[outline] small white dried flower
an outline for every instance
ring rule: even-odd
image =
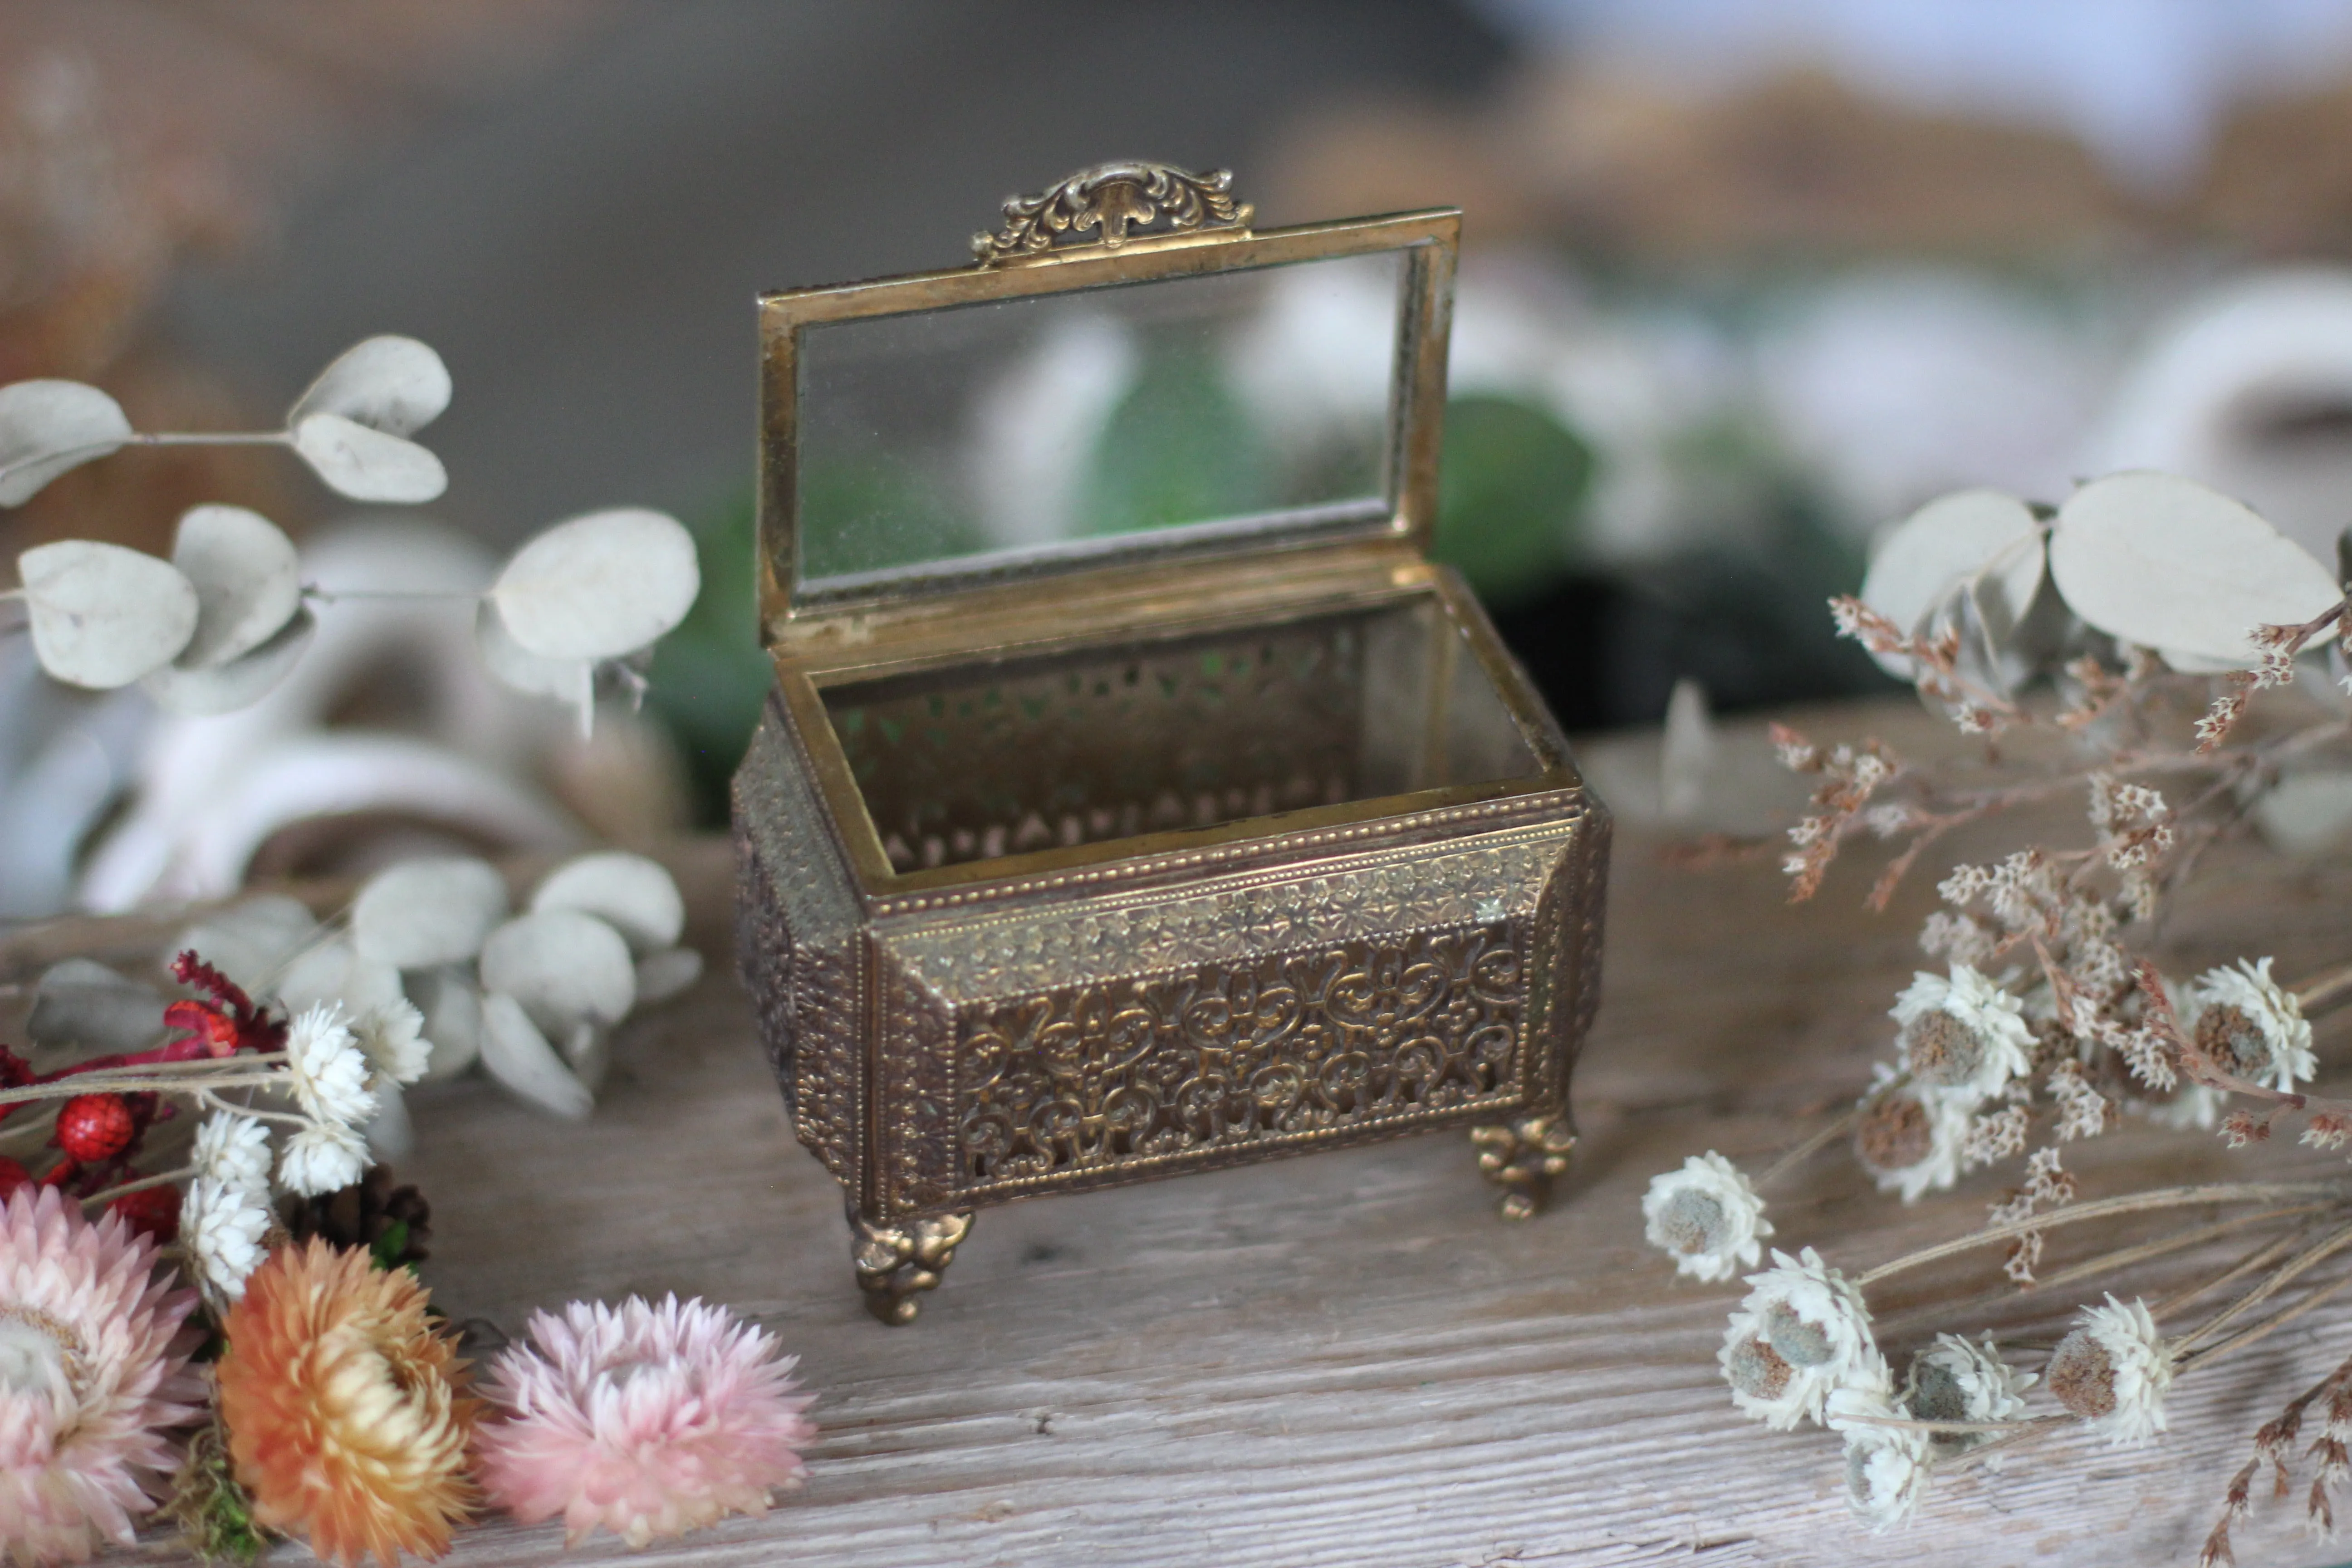
[[[1739,1408],[1785,1430],[1805,1415],[1818,1419],[1830,1392],[1854,1381],[1885,1377],[1885,1366],[1872,1334],[1869,1313],[1859,1292],[1808,1247],[1795,1259],[1775,1250],[1773,1268],[1748,1278],[1751,1289],[1734,1314],[1719,1360]]]
[[[226,1188],[257,1194],[267,1194],[270,1162],[268,1131],[257,1118],[215,1111],[202,1123],[194,1143],[191,1161],[200,1181],[208,1179]]]
[[[1792,1429],[1811,1412],[1821,1396],[1816,1379],[1792,1366],[1772,1348],[1760,1321],[1753,1313],[1736,1311],[1729,1315],[1728,1329],[1717,1360],[1738,1409],[1779,1432]]]
[[[2045,1384],[2060,1404],[2118,1447],[2141,1443],[2168,1429],[2164,1403],[2174,1372],[2174,1354],[2141,1299],[2125,1306],[2109,1293],[2105,1307],[2085,1307],[2077,1313],[2077,1324],[2058,1345],[2045,1370]]]
[[[1978,965],[1993,959],[2000,936],[1970,915],[1938,910],[1930,913],[1924,923],[1918,942],[1923,952],[1953,963]]]
[[[1927,1191],[1950,1189],[1960,1174],[1974,1128],[1974,1106],[1966,1097],[1908,1089],[1886,1089],[1895,1074],[1882,1064],[1878,1070],[1880,1084],[1864,1099],[1853,1138],[1856,1158],[1882,1191],[1898,1192],[1906,1203],[1913,1203]]]
[[[368,1088],[369,1066],[344,1018],[341,1004],[324,1002],[308,1009],[292,1021],[286,1047],[287,1072],[293,1093],[305,1112],[322,1122],[346,1127],[365,1122],[376,1110],[376,1097]]]
[[[423,1015],[403,996],[376,1004],[361,1013],[351,1026],[356,1042],[379,1079],[404,1087],[421,1081],[430,1062],[432,1044],[423,1037]]]
[[[1883,1373],[1876,1380],[1861,1380],[1832,1391],[1825,1404],[1825,1424],[1843,1436],[1849,1506],[1878,1533],[1906,1521],[1915,1513],[1927,1487],[1930,1458],[1928,1435],[1914,1428],[1884,1424],[1911,1418],[1895,1402]]]
[[[1642,1203],[1648,1242],[1675,1258],[1677,1273],[1711,1282],[1731,1279],[1739,1267],[1754,1267],[1760,1259],[1759,1239],[1773,1235],[1773,1226],[1763,1217],[1764,1205],[1747,1177],[1720,1154],[1712,1151],[1686,1159],[1681,1170],[1654,1176]]]
[[[274,1218],[264,1199],[267,1191],[200,1174],[190,1184],[181,1216],[180,1234],[194,1258],[202,1281],[216,1297],[232,1301],[241,1299],[247,1279],[264,1258],[264,1239]]]
[[[289,1192],[307,1197],[335,1193],[361,1180],[368,1162],[365,1140],[348,1127],[333,1122],[319,1122],[299,1130],[287,1141],[278,1163],[278,1182]]]
[[[1998,1093],[2011,1079],[2028,1072],[2032,1038],[2019,1000],[1969,964],[1955,963],[1948,978],[1921,971],[1898,997],[1891,1014],[1902,1027],[1896,1042],[1906,1066],[1917,1084],[1980,1100]]]
[[[2201,976],[2189,992],[2197,1009],[2192,1037],[2197,1045],[2223,1072],[2285,1092],[2315,1074],[2311,1028],[2294,997],[2270,978],[2271,958],[2239,961],[2236,968],[2216,968]]]
[[[1901,1404],[1912,1417],[1925,1421],[1960,1423],[1997,1423],[2020,1419],[2026,1412],[2023,1393],[2038,1380],[2034,1375],[2018,1372],[2001,1360],[1989,1332],[1980,1348],[1956,1335],[1938,1334],[1935,1345],[1914,1355],[1906,1378]],[[1958,1452],[1989,1439],[1990,1434],[1935,1435],[1932,1445],[1939,1451]]]

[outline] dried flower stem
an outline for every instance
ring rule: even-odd
[[[2247,1276],[2271,1265],[2309,1240],[2313,1227],[2306,1227],[2259,1247],[2220,1276],[2185,1287],[2157,1301],[2150,1308],[2151,1315],[2159,1320],[2214,1290],[2224,1289]]]
[[[1759,1189],[1764,1188],[1852,1130],[1862,1113],[1861,1105],[1850,1109],[1780,1156],[1753,1184]],[[1899,1079],[1886,1087],[1892,1089],[1904,1080]]]
[[[2338,1181],[2291,1183],[2225,1183],[2162,1189],[2081,1205],[2001,1226],[1993,1226],[1895,1258],[1860,1276],[1853,1283],[1863,1289],[1893,1275],[2016,1236],[2113,1215],[2196,1205],[2310,1197],[2352,1198],[2352,1183]]]
[[[2332,1255],[2352,1246],[2352,1224],[2331,1231],[2326,1237],[2284,1263],[2263,1281],[2204,1324],[2176,1340],[2176,1352],[2189,1352],[2196,1346]]]
[[[2231,1235],[2284,1218],[2329,1211],[2333,1205],[2313,1204],[2270,1209],[2236,1217],[2100,1255],[2059,1271],[2037,1276],[2031,1284],[1997,1289],[1958,1303],[1940,1300],[1914,1311],[1878,1321],[1881,1332],[1894,1334],[1922,1322],[1968,1314],[2010,1302],[2032,1292],[2055,1289],[2191,1247]],[[2229,1273],[2198,1286],[2193,1292],[2170,1304],[2176,1306],[2239,1278],[2247,1265],[2242,1264]],[[2265,1244],[2262,1253],[2291,1247],[2298,1237],[2292,1236]],[[2151,1310],[2160,1318],[2166,1309],[2160,1305]]]
[[[2288,988],[2294,994],[2298,1006],[2307,1015],[2352,997],[2352,963],[2348,963]]]
[[[198,1173],[193,1165],[173,1171],[151,1175],[100,1191],[80,1200],[86,1207],[101,1205],[116,1198],[143,1190],[192,1179]]]
[[[2292,1307],[2219,1344],[2182,1356],[2177,1363],[2177,1370],[2183,1370],[2232,1352],[2256,1342],[2276,1330],[2297,1319],[2352,1287],[2352,1276],[2347,1276],[2311,1292]]]

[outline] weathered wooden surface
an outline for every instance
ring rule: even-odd
[[[2252,1428],[2352,1347],[2352,1301],[2331,1303],[2237,1363],[2181,1381],[2159,1447],[2120,1454],[2072,1436],[2021,1454],[2002,1473],[1940,1482],[1925,1518],[1876,1538],[1849,1518],[1836,1441],[1819,1432],[1769,1435],[1732,1412],[1713,1354],[1731,1291],[1675,1279],[1639,1239],[1638,1197],[1650,1175],[1715,1146],[1752,1167],[1790,1139],[1798,1113],[1849,1098],[1886,1050],[1891,994],[1917,962],[1910,916],[1870,917],[1857,908],[1867,878],[1854,869],[1819,905],[1789,910],[1769,865],[1672,871],[1654,831],[1620,837],[1608,935],[1607,994],[1577,1086],[1584,1142],[1568,1189],[1547,1216],[1507,1226],[1494,1218],[1466,1142],[1446,1136],[984,1212],[940,1289],[911,1329],[883,1329],[864,1313],[848,1269],[839,1197],[818,1165],[793,1144],[724,958],[690,1000],[635,1027],[604,1102],[581,1127],[552,1124],[480,1082],[420,1093],[415,1101],[423,1180],[436,1206],[428,1279],[455,1315],[495,1320],[511,1333],[532,1308],[628,1292],[705,1294],[772,1325],[823,1398],[810,1484],[762,1521],[740,1521],[645,1554],[655,1562],[905,1568],[916,1564],[2189,1563]],[[2182,964],[2273,951],[2294,975],[2341,954],[2352,909],[2352,862],[2284,867],[2255,853],[2224,856],[2168,949]],[[1866,1192],[1840,1154],[1823,1155],[1775,1199],[1781,1242],[1821,1244],[1835,1262],[1864,1266],[1979,1215],[2007,1173],[1980,1172],[1954,1194],[1909,1212]],[[2071,1158],[2092,1193],[2158,1172],[2180,1180],[2250,1168],[2342,1170],[2341,1162],[2289,1150],[2228,1155],[2210,1136],[2131,1131]],[[2346,1549],[2307,1542],[2297,1506],[2268,1505],[2238,1535],[2246,1562],[2331,1563]],[[729,879],[724,846],[682,851],[698,939],[723,956]],[[560,1532],[489,1523],[465,1535],[452,1561],[467,1566],[549,1561],[562,1552]],[[1885,1300],[1884,1310],[1994,1282],[1994,1258]],[[2347,1030],[2322,1028],[2323,1060],[2349,1046]],[[2075,1303],[2027,1299],[2054,1325]],[[572,1555],[619,1555],[608,1536]]]

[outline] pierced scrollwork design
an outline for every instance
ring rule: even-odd
[[[1039,258],[1064,245],[1093,243],[1116,250],[1158,222],[1166,226],[1152,233],[1176,233],[1201,228],[1248,229],[1254,208],[1231,195],[1232,172],[1223,169],[1197,174],[1161,163],[1127,162],[1101,164],[1069,175],[1041,195],[1012,197],[1004,205],[1004,224],[994,233],[976,233],[971,245],[979,266]],[[1090,232],[1099,237],[1091,242],[1081,237]]]
[[[1540,1211],[1548,1197],[1551,1180],[1565,1173],[1577,1137],[1564,1115],[1545,1115],[1517,1119],[1507,1123],[1473,1127],[1471,1133],[1481,1173],[1504,1191],[1497,1208],[1502,1217],[1513,1220],[1529,1219]]]
[[[918,1293],[936,1289],[958,1246],[967,1237],[974,1216],[968,1211],[910,1220],[896,1225],[877,1225],[852,1208],[848,1215],[853,1234],[853,1263],[869,1311],[885,1324],[902,1325],[914,1321],[919,1310]]]
[[[968,1196],[1133,1162],[1222,1163],[1236,1152],[1512,1100],[1517,1097],[1526,988],[1524,936],[1510,921],[1367,939],[1160,977],[1066,987],[968,1015],[961,1048],[960,1192]]]

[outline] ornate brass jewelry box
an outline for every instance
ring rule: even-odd
[[[1459,212],[1437,210],[1254,233],[1224,175],[1117,163],[1013,203],[968,268],[763,295],[760,616],[777,684],[735,786],[740,962],[799,1136],[845,1187],[857,1278],[885,1321],[908,1321],[982,1206],[1450,1127],[1466,1128],[1509,1216],[1531,1215],[1567,1158],[1570,1070],[1596,1001],[1609,818],[1583,787],[1555,724],[1455,574],[1429,562]]]

